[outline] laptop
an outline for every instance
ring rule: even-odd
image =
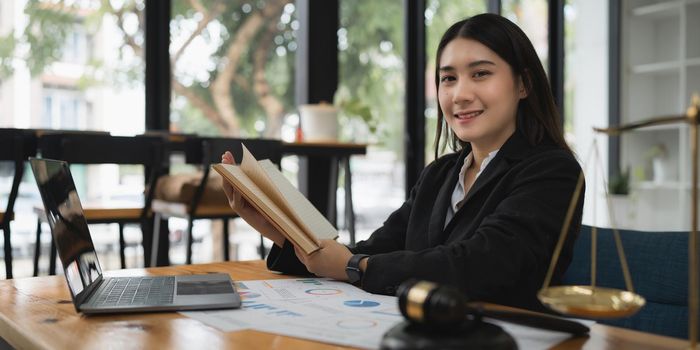
[[[229,275],[224,273],[175,276],[103,277],[101,268],[68,164],[58,160],[30,158],[30,162],[42,199],[57,251],[63,266],[64,272],[76,311],[86,314],[141,312],[238,308],[242,303]]]

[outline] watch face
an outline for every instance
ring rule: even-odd
[[[362,276],[362,272],[359,266],[361,260],[369,256],[365,254],[355,254],[349,260],[345,269],[350,283],[355,283],[361,280]]]
[[[348,266],[347,268],[346,266],[346,271],[350,283],[355,283],[361,279],[361,271],[357,268]]]

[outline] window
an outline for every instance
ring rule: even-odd
[[[170,25],[170,56],[173,74],[170,113],[170,131],[208,136],[260,137],[293,140],[298,119],[296,112],[294,81],[297,42],[295,33],[299,27],[294,0],[270,0],[251,2],[173,0]],[[203,239],[203,245],[194,252],[206,254],[204,259],[220,259],[220,246],[209,232],[222,230],[219,221],[198,220],[192,230],[196,240]],[[233,255],[240,259],[257,258],[258,233],[236,219],[235,235],[239,248]],[[173,261],[180,261],[184,249],[175,246],[185,241],[178,239],[186,226],[182,220],[169,220],[169,228],[178,242],[174,242],[170,255]],[[174,173],[194,171],[188,166],[176,163],[170,170]],[[284,169],[294,169],[295,163],[286,158],[282,164]]]
[[[87,129],[85,119],[85,100],[81,92],[73,90],[49,88],[43,87],[44,97],[44,108],[41,121],[38,127],[49,129],[65,129],[74,130]]]
[[[73,26],[72,32],[67,35],[64,47],[63,46],[61,61],[74,63],[75,64],[85,64],[88,60],[88,52],[87,48],[88,40],[87,36],[84,32],[84,29],[79,25]]]
[[[142,16],[143,18],[144,0],[101,1],[93,0],[66,1],[44,0],[2,0],[0,12],[0,127],[19,128],[95,130],[121,134],[139,134],[145,130],[145,109]],[[133,173],[126,166],[72,167],[82,201],[93,199],[92,193],[107,193],[102,199],[115,200],[114,195],[128,194],[130,200],[138,199],[143,190],[143,173],[138,171],[137,181],[128,181]],[[12,223],[12,240],[15,251],[15,276],[31,275],[31,262],[36,224],[33,207],[40,202],[33,177],[25,176],[19,190],[19,197],[15,206],[15,219]],[[115,257],[116,227],[99,226],[92,227],[98,251],[107,251],[112,254],[102,257],[108,267],[118,267]],[[4,208],[12,179],[11,165],[1,164],[0,172],[0,204]],[[127,238],[141,239],[139,229],[126,228]],[[49,229],[44,227],[44,249],[48,249]],[[111,251],[106,248],[109,243],[113,247]],[[120,187],[125,181],[130,185]]]
[[[295,111],[294,100],[294,74],[296,43],[295,37],[299,24],[295,17],[295,7],[292,0],[274,0],[254,2],[228,2],[202,3],[198,1],[174,0],[172,6],[170,55],[173,63],[173,99],[171,105],[171,131],[212,135],[263,136],[273,138],[281,138],[287,115]]]
[[[404,37],[403,28],[403,4],[399,1],[345,0],[340,2],[340,26],[338,33],[339,84],[334,103],[340,107],[341,140],[370,143],[366,157],[352,157],[353,197],[356,214],[357,240],[364,239],[382,224],[389,214],[398,208],[404,200],[404,149],[403,144],[405,78],[403,56]],[[339,194],[339,206],[344,203]]]
[[[23,11],[3,11],[0,23],[0,75],[0,127],[54,128],[76,128],[108,131],[117,134],[136,134],[144,131],[144,121],[143,46],[143,33],[141,20],[144,5],[142,0],[112,1],[28,1],[10,0],[3,2],[3,7],[11,9],[22,7]],[[62,123],[47,120],[59,115],[66,120]],[[89,104],[94,107],[88,109],[84,107]],[[88,112],[95,114],[81,115]]]
[[[503,0],[501,7],[501,14],[519,26],[528,37],[532,43],[546,71],[548,70],[548,11],[548,0]]]

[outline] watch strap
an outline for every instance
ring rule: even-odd
[[[370,257],[366,254],[354,254],[349,260],[346,267],[346,272],[348,276],[349,282],[354,283],[359,282],[362,278],[363,273],[359,265],[362,259]]]

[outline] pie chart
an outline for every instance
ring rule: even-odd
[[[325,296],[338,294],[342,293],[342,291],[337,289],[331,288],[317,288],[315,289],[310,289],[305,291],[305,293],[313,295]]]
[[[378,302],[366,300],[349,300],[344,302],[345,307],[346,306],[353,307],[375,307],[380,305],[380,303]]]

